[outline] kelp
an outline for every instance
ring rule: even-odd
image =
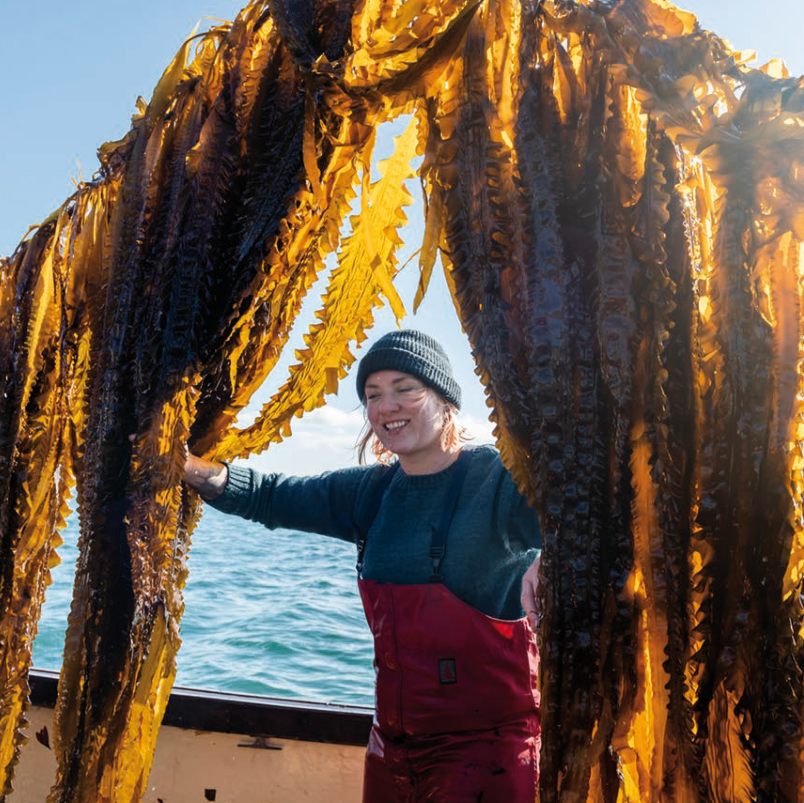
[[[418,172],[426,206],[418,305],[439,256],[478,366],[503,460],[540,515],[543,534],[541,656],[542,715],[541,800],[803,800],[804,709],[802,577],[804,573],[802,355],[804,86],[775,63],[758,70],[667,0],[621,2],[276,0],[248,4],[236,18],[186,42],[121,140],[101,146],[101,170],[1,263],[0,296],[0,481],[1,607],[0,760],[7,794],[23,733],[31,643],[73,485],[80,519],[80,554],[60,680],[54,742],[59,767],[50,801],[140,800],[176,667],[187,551],[201,505],[180,482],[185,449],[217,460],[246,456],[290,435],[292,418],[319,406],[345,375],[383,297],[399,317],[404,312],[393,285],[410,178]],[[328,272],[320,308],[284,383],[274,372],[309,289]],[[370,165],[379,125],[406,115],[408,126],[373,182]],[[263,384],[275,391],[255,422],[240,429],[237,418]]]

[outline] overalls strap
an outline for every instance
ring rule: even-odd
[[[458,497],[468,469],[472,451],[462,450],[456,462],[456,467],[444,504],[440,521],[437,527],[433,531],[430,549],[430,557],[432,565],[432,571],[430,582],[442,583],[444,579],[441,570],[441,564],[445,556],[447,535],[457,502]]]
[[[460,491],[467,473],[472,454],[471,450],[462,450],[456,462],[456,467],[445,499],[440,522],[433,529],[430,551],[430,557],[433,567],[430,582],[443,582],[443,576],[441,572],[441,564],[445,556],[447,535]],[[369,530],[376,516],[384,495],[399,467],[398,462],[391,466],[366,494],[358,510],[355,523],[357,551],[357,561],[356,568],[358,575],[362,575],[363,561]]]
[[[366,544],[369,529],[376,516],[383,497],[399,468],[399,462],[392,464],[388,469],[367,493],[357,511],[355,524],[357,551],[357,560],[356,569],[359,577],[362,573],[363,560]]]

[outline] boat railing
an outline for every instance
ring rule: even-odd
[[[255,738],[255,744],[243,746],[270,747],[269,738],[294,739],[306,741],[350,745],[365,745],[368,739],[373,713],[372,708],[342,704],[291,700],[282,698],[175,687],[171,693],[162,724],[178,728],[221,733],[248,734]],[[56,707],[58,673],[34,668],[29,674],[32,705],[48,708]]]

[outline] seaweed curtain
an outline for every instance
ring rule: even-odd
[[[185,448],[216,460],[247,456],[290,434],[292,422],[338,386],[382,299],[403,313],[393,285],[409,178],[418,174],[426,202],[419,298],[439,255],[485,386],[502,458],[543,520],[541,800],[644,801],[804,800],[804,607],[802,292],[804,220],[804,85],[776,62],[755,70],[688,14],[661,0],[574,2],[523,0],[275,0],[249,3],[235,19],[185,43],[123,138],[100,148],[101,170],[0,264],[0,557],[0,763],[7,795],[22,740],[32,640],[70,497],[75,494],[80,524],[80,553],[59,688],[54,742],[59,767],[49,801],[140,801],[175,669],[188,545],[201,505],[180,482]],[[318,317],[286,379],[272,374],[302,300],[335,251]],[[409,123],[374,181],[369,170],[377,127],[404,114]],[[255,390],[267,383],[274,394],[250,427],[234,423]]]

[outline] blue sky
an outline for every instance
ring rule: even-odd
[[[99,144],[125,134],[138,94],[148,98],[161,73],[181,43],[202,17],[232,18],[241,5],[234,0],[80,0],[70,3],[41,0],[37,3],[7,0],[0,4],[0,29],[4,32],[0,60],[0,254],[9,255],[30,225],[41,221],[71,193],[74,179],[91,177],[97,165],[95,153]],[[799,0],[767,0],[761,3],[738,0],[692,0],[683,7],[697,14],[703,25],[729,40],[738,49],[757,49],[760,63],[777,56],[784,58],[793,74],[804,74],[804,50],[800,42],[804,24],[804,4]],[[348,379],[342,392],[325,410],[297,425],[295,438],[257,459],[257,465],[295,471],[330,468],[348,462],[358,420],[352,382]],[[447,345],[466,393],[467,422],[485,440],[488,436],[482,392],[472,372],[471,358],[440,280],[418,316],[403,323],[430,331]],[[413,264],[410,280],[402,286],[403,301],[412,308]],[[393,327],[391,318],[383,314],[377,324],[378,333]]]

